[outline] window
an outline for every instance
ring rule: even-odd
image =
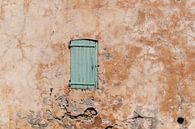
[[[71,57],[70,65],[70,79],[69,84],[71,88],[82,89],[86,89],[97,88],[98,86],[98,45],[97,40],[87,39],[77,39],[75,40],[71,40],[69,45]]]

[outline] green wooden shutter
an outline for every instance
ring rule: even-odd
[[[79,40],[73,40],[71,41],[69,46],[71,51],[71,69],[70,84],[71,88],[85,89],[92,88],[97,88],[98,84],[98,45],[96,40],[81,39]]]

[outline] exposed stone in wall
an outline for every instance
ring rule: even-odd
[[[0,0],[0,63],[0,129],[112,129],[195,129],[195,43],[194,39],[195,17],[194,11],[195,5],[195,0],[40,0]],[[67,86],[70,78],[70,51],[68,47],[69,40],[83,38],[97,39],[99,44],[99,89],[93,90],[74,90]]]

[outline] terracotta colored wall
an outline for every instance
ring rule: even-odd
[[[107,129],[195,129],[195,17],[195,0],[0,0],[0,97],[0,129]],[[99,40],[99,89],[91,91],[72,90],[68,88],[70,55],[68,47],[69,40],[78,38],[90,38]],[[184,117],[184,124],[177,124],[177,117]]]

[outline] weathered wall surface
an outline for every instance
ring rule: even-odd
[[[195,0],[0,0],[0,97],[0,129],[106,129],[195,129]],[[90,38],[99,40],[99,89],[91,91],[72,90],[68,88],[70,55],[68,44],[71,39],[76,39],[79,38]],[[177,124],[177,117],[184,117],[184,124]]]

